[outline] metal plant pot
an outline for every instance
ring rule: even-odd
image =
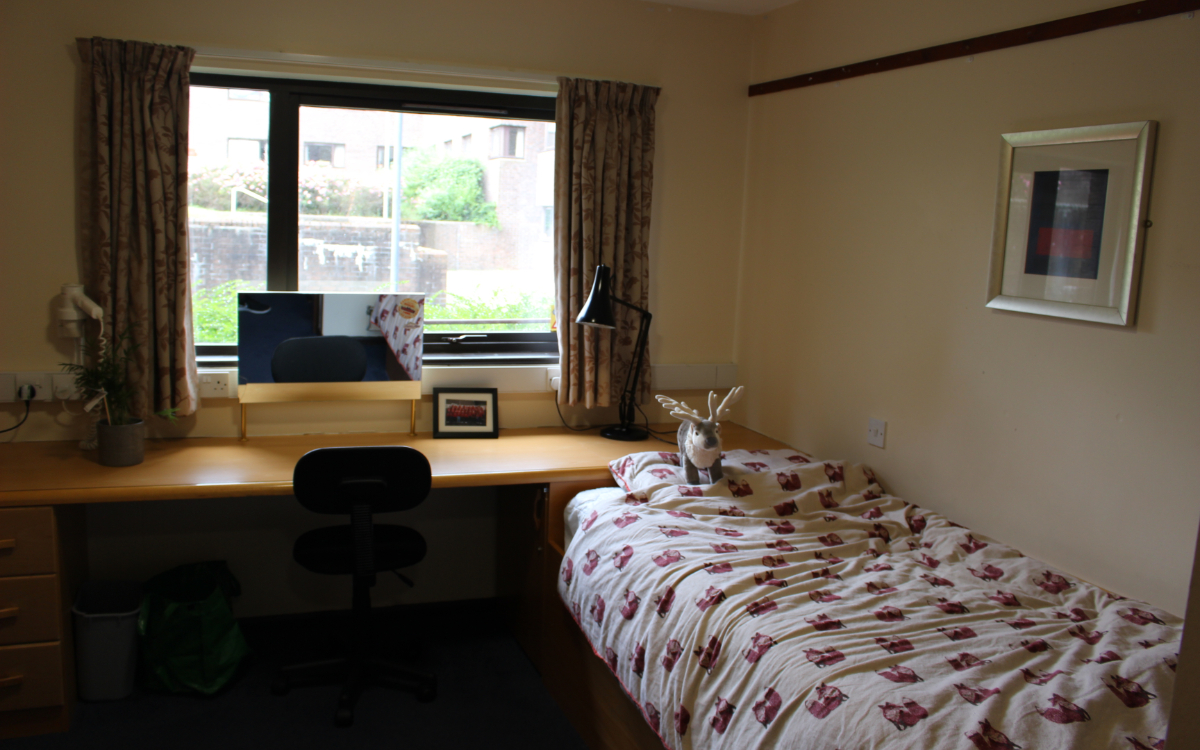
[[[129,424],[113,426],[102,419],[97,425],[97,432],[99,452],[99,464],[106,466],[129,466],[139,464],[144,460],[144,449],[145,427],[143,421],[137,420]]]

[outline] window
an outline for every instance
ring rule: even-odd
[[[228,138],[227,157],[230,162],[244,163],[267,162],[267,141],[258,139],[234,138]]]
[[[333,143],[314,143],[310,142],[304,144],[304,165],[323,165],[341,168],[345,168],[345,145]]]
[[[423,291],[427,301],[426,353],[430,364],[463,361],[502,363],[558,361],[555,335],[549,328],[553,295],[552,237],[546,232],[545,174],[553,174],[553,153],[524,155],[525,124],[553,121],[555,99],[546,97],[200,74],[192,74],[189,199],[198,354],[207,346],[236,343],[236,291],[245,290],[352,292]],[[490,142],[503,153],[522,162],[492,162],[470,146]]]
[[[492,158],[523,158],[524,152],[524,127],[505,124],[491,128],[492,136]]]

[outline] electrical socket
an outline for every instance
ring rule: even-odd
[[[561,368],[556,366],[552,367],[547,367],[546,371],[547,379],[547,390],[554,391],[558,391],[560,386],[561,378]]]
[[[201,398],[230,398],[230,376],[228,372],[203,372],[199,374],[200,388],[199,394]]]
[[[22,386],[31,386],[34,392],[30,400],[45,401],[53,401],[53,396],[48,373],[34,372],[27,372],[23,373],[16,373],[15,379],[18,392],[17,399],[22,401],[26,400],[26,393],[22,390]]]
[[[16,386],[15,375],[11,373],[0,373],[0,402],[11,402],[16,401]]]
[[[886,429],[886,421],[873,418],[869,418],[869,422],[867,442],[871,445],[881,448],[884,448]]]

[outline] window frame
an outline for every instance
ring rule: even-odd
[[[492,134],[492,142],[490,159],[525,159],[525,126],[506,123],[501,125],[492,126],[490,130]]]
[[[299,169],[302,159],[299,132],[300,107],[317,106],[552,122],[556,120],[556,97],[467,90],[281,78],[218,73],[191,73],[190,85],[269,92],[269,134],[267,238],[267,291],[297,291],[299,287]],[[549,364],[559,362],[556,331],[479,332],[466,325],[461,331],[425,334],[425,346],[436,365],[481,366],[508,364]],[[202,366],[225,366],[236,357],[236,348],[225,344],[195,344],[196,356]],[[468,335],[469,345],[445,342],[447,338]]]

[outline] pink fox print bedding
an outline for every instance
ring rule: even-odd
[[[688,485],[668,453],[632,454],[610,466],[620,488],[591,491],[568,506],[568,527],[576,530],[564,556],[558,584],[561,597],[599,657],[607,663],[667,748],[813,748],[959,748],[963,750],[1161,747],[1166,734],[1182,620],[1144,603],[1122,599],[885,492],[870,469],[789,451],[727,451],[723,461],[725,479],[715,484]]]

